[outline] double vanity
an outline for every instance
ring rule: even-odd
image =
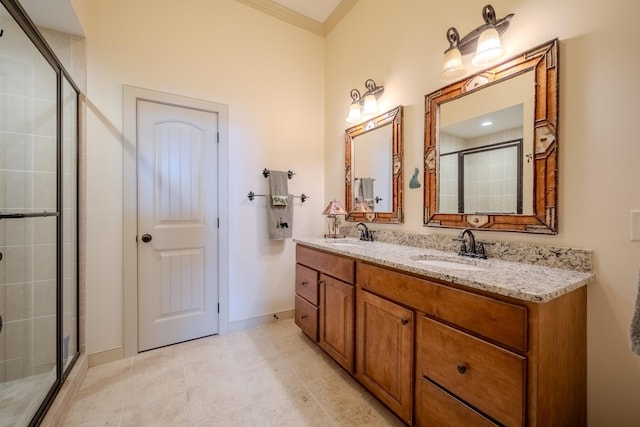
[[[558,232],[558,40],[553,40],[488,69],[445,86],[425,96],[423,171],[423,224],[428,227],[463,229],[470,242],[454,245],[451,238],[441,239],[436,235],[402,235],[376,230],[376,240],[297,238],[295,320],[301,330],[409,426],[586,426],[586,334],[587,284],[592,280],[590,255],[584,251],[493,242],[488,250],[483,244],[476,245],[469,229],[553,235]],[[403,224],[404,183],[402,105],[345,130],[345,196],[347,221],[386,224]],[[420,188],[417,167],[408,190]],[[476,257],[457,256],[459,251]],[[485,250],[492,256],[484,260]]]
[[[304,333],[408,425],[435,426],[586,426],[586,285],[595,277],[589,272],[545,267],[519,262],[461,257],[455,253],[377,241],[367,242],[353,239],[298,238],[296,252],[295,321]]]

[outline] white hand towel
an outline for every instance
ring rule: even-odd
[[[631,350],[640,356],[640,279],[638,286],[639,286],[638,293],[636,299],[635,309],[630,328],[630,334]]]

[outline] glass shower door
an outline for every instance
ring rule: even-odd
[[[58,247],[58,147],[57,90],[58,75],[3,6],[0,10],[0,161],[0,309],[1,322],[0,337],[0,426],[20,426],[29,424],[58,379],[57,363],[58,359]]]

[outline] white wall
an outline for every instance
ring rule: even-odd
[[[304,193],[312,197],[303,204],[294,207],[294,236],[320,235],[323,224],[323,149],[324,39],[231,0],[202,1],[196,0],[111,0],[107,2],[76,0],[74,4],[86,34],[87,61],[87,290],[86,301],[87,323],[87,352],[91,354],[121,347],[123,342],[122,186],[122,85],[127,84],[229,105],[229,228],[230,232],[229,265],[229,321],[235,322],[294,308],[294,244],[291,240],[276,242],[267,241],[265,198],[249,202],[247,192],[265,193],[268,184],[261,174],[262,168],[292,170],[298,174],[289,182],[292,194]]]
[[[629,351],[628,331],[637,290],[640,264],[640,243],[629,241],[629,210],[640,209],[640,166],[640,146],[637,127],[640,84],[636,75],[640,65],[635,29],[640,11],[640,2],[625,0],[496,0],[491,2],[499,16],[516,13],[503,40],[509,56],[558,37],[560,41],[559,233],[556,237],[509,233],[479,233],[483,238],[593,249],[596,281],[588,286],[588,418],[590,426],[636,426],[640,418],[640,358]],[[445,36],[447,28],[455,25],[462,35],[482,23],[481,10],[486,1],[462,0],[457,2],[407,1],[366,0],[359,2],[327,38],[326,56],[325,145],[325,199],[343,193],[343,144],[350,89],[361,88],[368,77],[385,86],[385,94],[381,100],[388,109],[400,104],[405,106],[404,134],[405,148],[405,225],[385,227],[399,230],[452,235],[457,231],[422,228],[422,189],[409,189],[408,184],[415,166],[422,170],[424,96],[446,84],[439,77],[444,51],[448,46]]]

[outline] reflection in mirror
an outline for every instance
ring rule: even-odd
[[[354,206],[364,203],[370,212],[390,212],[392,209],[391,205],[392,197],[392,129],[390,123],[357,136],[353,149],[353,198]]]
[[[533,149],[533,124],[528,120],[526,133],[524,129],[524,117],[532,117],[534,101],[533,83],[533,72],[527,72],[504,82],[460,98],[453,102],[443,103],[440,107],[439,151],[440,155],[439,184],[439,213],[500,214],[533,214],[533,164],[531,160]]]
[[[490,229],[554,234],[556,230],[557,141],[556,137],[557,115],[557,41],[553,41],[484,72],[446,87],[427,96],[425,107],[425,213],[425,224],[429,226]]]
[[[345,192],[346,208],[349,213],[347,220],[356,221],[397,223],[402,222],[401,212],[402,204],[402,179],[401,175],[402,133],[401,121],[402,115],[402,106],[394,109],[346,130],[345,165]]]

